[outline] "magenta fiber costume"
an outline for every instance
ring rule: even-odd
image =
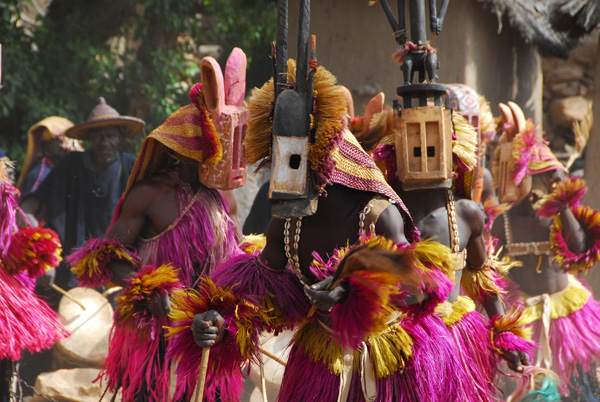
[[[179,213],[167,228],[153,238],[138,237],[132,246],[126,246],[113,239],[93,239],[69,257],[69,261],[83,286],[97,286],[110,281],[112,275],[108,265],[113,261],[127,262],[137,273],[119,297],[108,355],[102,373],[112,391],[122,388],[124,402],[141,401],[163,402],[169,400],[170,361],[165,357],[167,345],[162,328],[170,322],[169,317],[151,315],[147,308],[150,298],[156,295],[166,295],[176,288],[194,288],[202,277],[210,275],[218,265],[240,253],[235,226],[229,214],[229,205],[218,190],[201,185],[195,195],[189,185],[180,180],[176,171],[163,172],[173,154],[180,155],[201,163],[212,157],[217,163],[225,151],[218,153],[216,145],[222,146],[211,119],[212,131],[206,128],[211,117],[200,94],[201,88],[198,83],[189,94],[195,104],[184,106],[175,112],[145,139],[129,180],[127,191],[115,213],[109,233],[120,215],[123,201],[136,183],[162,173],[167,173],[174,179],[176,200]],[[191,397],[183,395],[177,398],[184,399]]]
[[[435,306],[446,298],[453,285],[447,273],[450,249],[440,245],[431,247],[431,242],[396,244],[388,240],[380,240],[396,252],[404,254],[421,276],[419,289],[429,297],[426,301],[409,309],[398,308],[392,289],[398,290],[398,283],[390,284],[381,276],[366,274],[360,278],[350,277],[350,294],[345,302],[334,307],[330,314],[307,317],[311,307],[298,276],[290,267],[271,266],[260,257],[260,252],[236,256],[219,267],[209,280],[203,280],[197,292],[176,292],[174,299],[173,325],[169,328],[169,358],[178,361],[178,382],[176,398],[191,394],[197,382],[202,349],[194,342],[191,326],[195,314],[215,309],[225,319],[226,336],[210,348],[204,398],[213,401],[218,388],[223,402],[239,401],[242,390],[242,366],[249,361],[257,361],[259,332],[276,332],[283,329],[297,329],[278,398],[281,402],[310,401],[329,402],[369,400],[382,402],[413,401],[448,401],[467,400],[465,387],[467,374],[457,357],[457,347],[441,319],[433,313]],[[352,189],[377,192],[394,201],[403,210],[407,237],[418,240],[418,232],[400,200],[386,182],[381,172],[346,128],[344,117],[346,112],[344,94],[327,71],[319,66],[315,76],[317,114],[315,144],[309,156],[316,154],[321,168],[314,173],[325,191],[327,184],[337,184]],[[250,122],[254,116],[267,124],[255,126],[267,127],[272,105],[273,84],[269,82],[254,94],[250,104]],[[331,261],[316,259],[310,269],[316,282],[330,276],[339,260],[331,249]],[[253,141],[268,145],[271,141],[259,141],[250,126],[245,150],[257,149]],[[328,105],[344,105],[333,113],[322,113]],[[258,102],[265,110],[253,110],[253,100]],[[258,160],[268,155],[270,150],[262,148]],[[370,236],[360,235],[361,242],[375,241]],[[335,127],[335,132],[322,132],[320,127]],[[257,96],[272,101],[259,103]],[[264,135],[271,135],[268,127]]]

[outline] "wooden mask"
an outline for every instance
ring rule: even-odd
[[[443,188],[450,188],[452,183],[452,130],[450,110],[439,106],[425,106],[421,107],[403,109],[400,119],[400,124],[395,136],[396,156],[398,168],[398,176],[404,190]]]
[[[230,190],[246,185],[247,165],[244,154],[244,142],[247,130],[248,111],[243,105],[246,86],[246,69],[247,63],[246,56],[240,48],[234,48],[227,61],[224,78],[220,66],[213,57],[206,57],[201,61],[202,89],[207,108],[211,114],[216,130],[219,134],[223,152],[222,159],[215,164],[205,163],[199,165],[199,174],[201,182],[208,187],[223,190]]]

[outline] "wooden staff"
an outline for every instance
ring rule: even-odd
[[[262,355],[259,355],[260,374],[261,384],[261,390],[263,402],[268,402],[267,396],[266,381],[264,374],[264,363],[262,357]]]
[[[67,293],[67,291],[66,291],[55,284],[52,284],[52,289],[63,295],[65,297],[75,303],[79,306],[85,311],[86,311],[86,307],[80,302]]]
[[[277,356],[270,352],[264,349],[259,347],[259,351],[263,354],[272,359],[278,363],[285,367],[286,366],[286,362],[281,359]]]
[[[203,398],[204,390],[205,385],[209,359],[210,347],[202,348],[202,353],[200,370],[196,386],[195,393],[196,396],[194,400],[196,402],[202,402]]]

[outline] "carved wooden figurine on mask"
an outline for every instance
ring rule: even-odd
[[[425,0],[408,0],[409,10],[409,18],[411,29],[410,38],[406,32],[406,13],[405,6],[406,0],[398,0],[398,21],[389,5],[387,0],[380,0],[384,11],[393,30],[395,39],[402,48],[395,56],[403,71],[405,84],[412,84],[414,72],[418,72],[419,83],[425,82],[425,73],[426,71],[430,82],[438,81],[435,72],[438,67],[436,49],[432,48],[427,39]],[[430,24],[430,31],[435,35],[441,34],[443,23],[449,2],[449,0],[442,0],[438,13],[436,0],[429,0]]]

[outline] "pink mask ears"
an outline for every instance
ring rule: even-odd
[[[224,75],[217,61],[212,57],[204,57],[201,63],[202,89],[207,107],[211,112],[220,112],[226,105],[242,107],[244,101],[246,89],[246,79],[247,59],[245,54],[241,49],[236,47],[232,51],[226,63],[225,71]]]
[[[508,107],[509,107],[514,117],[515,127],[517,131],[517,133],[519,133],[523,132],[526,128],[526,119],[524,114],[522,110],[515,102],[509,101],[508,103]]]
[[[225,88],[225,103],[228,105],[242,107],[244,101],[246,89],[246,81],[247,59],[245,54],[241,49],[236,47],[232,51],[226,63],[224,80]]]
[[[385,96],[383,92],[380,92],[372,98],[367,104],[363,117],[364,121],[364,127],[368,129],[370,125],[372,119],[375,114],[383,112],[383,108],[385,100]]]
[[[217,61],[212,57],[206,57],[202,59],[201,66],[202,91],[204,95],[204,99],[207,109],[212,113],[218,112],[224,108],[225,104],[225,95],[223,74]]]
[[[205,57],[201,63],[202,85],[201,89],[203,94],[206,107],[210,112],[215,128],[218,133],[223,149],[223,154],[221,160],[215,164],[202,164],[199,168],[200,179],[206,186],[223,190],[229,190],[245,185],[247,170],[244,152],[244,142],[247,129],[247,109],[243,107],[246,88],[246,73],[247,61],[246,56],[240,48],[234,48],[227,61],[224,75],[217,61],[211,57]]]
[[[341,86],[344,92],[344,97],[346,101],[346,103],[349,119],[352,119],[355,115],[353,98],[351,93],[349,89],[345,86]]]

